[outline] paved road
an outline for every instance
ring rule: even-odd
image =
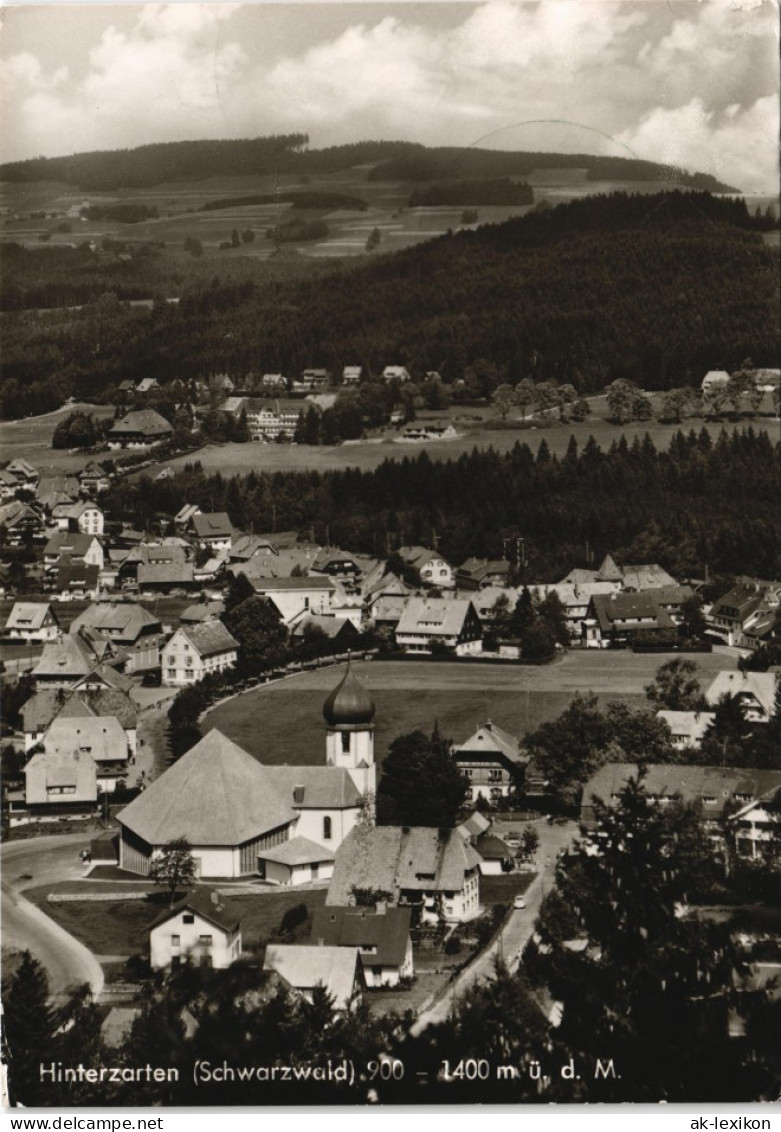
[[[419,1015],[410,1032],[416,1036],[431,1025],[445,1021],[455,1002],[465,991],[476,983],[488,981],[494,977],[496,957],[501,957],[512,972],[517,969],[522,951],[531,937],[543,898],[553,886],[557,854],[572,842],[578,834],[578,825],[573,822],[550,826],[544,821],[532,823],[537,828],[540,838],[537,860],[540,871],[526,893],[526,909],[512,910],[497,938],[453,982],[444,996]]]
[[[29,949],[47,970],[52,998],[62,998],[68,989],[89,982],[95,997],[102,991],[104,979],[102,969],[92,953],[23,896],[23,889],[63,880],[79,879],[85,872],[78,858],[79,851],[88,845],[90,839],[83,834],[60,834],[4,844],[0,850],[3,874],[1,907],[3,946],[18,950]]]

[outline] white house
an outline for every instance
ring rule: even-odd
[[[240,956],[242,948],[240,922],[236,912],[217,890],[206,887],[198,887],[190,894],[156,918],[149,930],[150,965],[153,970],[177,967],[184,961],[202,967],[227,968]]]
[[[236,666],[238,643],[221,621],[211,621],[191,626],[180,626],[161,651],[162,685],[180,687],[197,682],[209,673],[220,672]]]
[[[13,640],[42,643],[55,640],[59,631],[59,625],[50,604],[43,602],[15,602],[4,628],[4,637]]]
[[[677,749],[697,749],[702,745],[702,741],[710,725],[715,717],[714,713],[702,711],[685,711],[661,710],[656,713],[658,718],[666,722],[671,731],[673,746]]]
[[[754,860],[759,859],[776,859],[781,851],[781,786],[775,786],[760,797],[747,803],[729,819],[735,842],[738,855]]]
[[[389,904],[416,906],[424,922],[437,923],[442,915],[448,922],[465,922],[479,915],[479,875],[480,857],[473,847],[465,842],[457,830],[441,831],[435,828],[390,826],[374,827],[358,825],[338,849],[325,905],[343,907],[356,906],[356,892],[373,893],[375,900],[385,898]]]
[[[745,719],[749,722],[767,722],[774,712],[776,688],[776,675],[772,672],[744,672],[724,670],[718,672],[705,692],[705,699],[709,705],[716,706],[722,696],[737,697],[743,708]]]
[[[404,384],[411,380],[410,375],[405,366],[395,365],[389,365],[384,368],[382,375],[383,380],[388,383],[395,381]]]
[[[266,949],[263,970],[275,971],[308,1001],[312,1003],[315,987],[321,987],[333,1001],[334,1009],[341,1012],[349,1009],[358,1002],[364,983],[359,949],[355,947],[314,947],[302,945],[289,945],[269,944]]]
[[[399,647],[411,652],[428,653],[439,646],[453,651],[458,655],[470,655],[482,652],[482,627],[473,603],[466,599],[409,598],[396,628],[396,640]]]
[[[495,725],[489,720],[468,739],[452,748],[452,756],[467,785],[467,802],[475,802],[480,798],[490,801],[496,801],[507,796],[515,790],[519,773],[527,761],[519,754],[519,740]]]
[[[230,551],[233,537],[233,527],[227,512],[205,513],[198,512],[192,516],[190,522],[198,544],[201,548],[215,551]]]
[[[381,901],[376,907],[319,907],[315,910],[310,941],[316,947],[358,947],[367,987],[392,987],[414,975],[413,947],[410,934],[411,911],[409,907],[389,907]]]
[[[68,529],[69,524],[75,524],[80,533],[99,536],[104,534],[104,513],[98,505],[91,501],[81,501],[70,507],[67,513],[65,525],[62,529]]]
[[[30,815],[44,817],[50,814],[88,814],[94,810],[98,798],[97,769],[95,761],[89,754],[76,751],[60,752],[38,751],[24,767],[25,781],[25,804]]]
[[[288,624],[304,612],[315,614],[329,614],[340,591],[333,579],[329,576],[261,578],[248,575],[258,596],[269,598],[277,608],[284,622]]]
[[[443,589],[453,589],[455,585],[455,573],[452,565],[436,552],[421,546],[402,546],[397,553],[408,567],[416,571],[420,578],[422,584]]]
[[[112,716],[97,716],[85,705],[86,711],[77,717],[59,713],[43,736],[43,744],[47,753],[66,757],[73,753],[89,755],[95,761],[98,790],[108,793],[114,792],[118,782],[126,778],[131,751],[126,733],[117,718]]]

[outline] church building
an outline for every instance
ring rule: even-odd
[[[121,829],[119,866],[128,871],[148,876],[153,857],[172,839],[187,838],[200,877],[217,879],[256,876],[276,884],[294,885],[331,877],[336,851],[372,804],[376,780],[373,744],[374,702],[348,666],[343,679],[326,700],[323,710],[327,726],[325,766],[266,766],[215,728],[179,759],[117,815]]]

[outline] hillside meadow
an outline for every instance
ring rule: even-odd
[[[375,698],[375,753],[379,766],[393,738],[419,728],[429,733],[436,721],[443,734],[457,743],[463,741],[488,719],[518,737],[563,713],[577,693],[596,693],[601,703],[620,701],[635,709],[648,706],[643,689],[670,654],[641,655],[623,651],[572,650],[557,663],[542,667],[472,663],[449,663],[420,660],[353,662],[353,670]],[[306,672],[240,695],[215,707],[201,720],[203,732],[217,728],[266,764],[323,765],[325,728],[321,705],[345,670],[340,666]],[[719,649],[695,657],[703,688],[721,668],[735,668],[735,657]]]

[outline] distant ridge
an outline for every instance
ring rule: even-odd
[[[693,173],[644,160],[613,156],[489,150],[466,147],[428,148],[417,143],[398,141],[365,141],[317,150],[308,148],[307,134],[293,134],[245,139],[188,141],[149,144],[131,149],[89,152],[54,158],[39,157],[0,165],[0,179],[7,182],[62,181],[85,191],[110,191],[125,188],[146,188],[168,182],[196,181],[215,176],[330,173],[364,164],[374,165],[368,176],[373,180],[402,180],[423,181],[470,177],[528,176],[535,168],[585,168],[588,181],[654,181],[714,192],[740,192],[706,173]]]

